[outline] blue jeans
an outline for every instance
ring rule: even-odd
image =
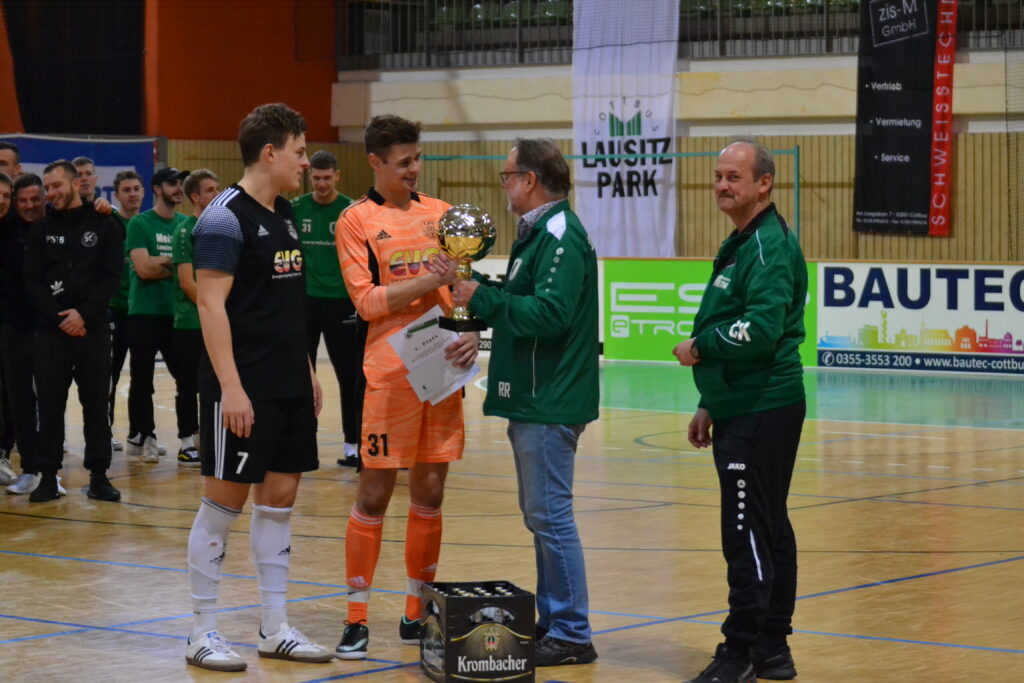
[[[588,599],[583,552],[573,513],[572,498],[574,460],[578,439],[586,426],[531,423],[509,421],[508,434],[514,452],[519,491],[519,503],[527,528],[533,533],[537,568],[537,591],[538,626],[548,629],[548,634],[555,638],[580,643],[591,643],[591,629],[588,617]]]

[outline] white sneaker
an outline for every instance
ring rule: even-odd
[[[111,438],[111,446],[113,451],[123,451],[124,447],[121,441],[115,438]]]
[[[232,650],[216,630],[206,632],[201,638],[194,641],[189,638],[186,654],[186,662],[191,665],[206,669],[218,671],[244,671],[247,666],[246,662],[236,653]]]
[[[159,449],[155,437],[147,437],[144,442],[141,457],[142,462],[149,463],[155,463],[159,461]]]
[[[261,628],[259,633],[258,646],[258,655],[262,657],[312,663],[319,663],[328,662],[334,659],[333,652],[311,641],[296,629],[292,628],[286,623],[282,623],[280,630],[277,634],[268,637],[264,635]]]
[[[0,456],[0,486],[5,486],[14,484],[18,478],[10,463],[9,457],[5,454]]]
[[[23,495],[31,493],[39,484],[41,477],[37,474],[32,474],[24,473],[18,476],[17,481],[6,489],[7,493],[13,495]]]
[[[57,484],[57,490],[60,496],[67,496],[67,490],[62,486],[61,481],[61,476],[56,476]]]
[[[142,439],[141,435],[136,435],[127,437],[126,455],[139,456],[144,454],[145,443]],[[162,456],[166,455],[167,451],[166,447],[161,444],[157,444],[158,455]],[[112,444],[113,450],[121,450],[120,443],[116,439],[112,439]]]

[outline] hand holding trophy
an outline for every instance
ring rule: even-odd
[[[492,248],[496,239],[496,230],[489,215],[478,207],[468,204],[462,204],[449,208],[439,219],[437,235],[441,250],[458,263],[456,278],[462,280],[470,280],[472,276],[471,263],[482,259]],[[440,317],[438,323],[441,328],[459,333],[486,330],[486,324],[470,312],[466,306],[454,306],[451,317]]]

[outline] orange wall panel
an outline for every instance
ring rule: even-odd
[[[6,27],[2,11],[0,11],[0,132],[5,133],[23,132],[16,95],[14,75],[14,66],[7,35]]]
[[[281,101],[303,113],[309,127],[308,140],[331,141],[338,137],[330,122],[331,88],[336,76],[333,50],[334,4],[331,0],[173,0],[146,0],[146,133],[180,139],[235,139],[239,121],[256,105]]]

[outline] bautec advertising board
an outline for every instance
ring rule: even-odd
[[[958,372],[986,372],[1024,375],[1024,265],[988,265],[837,263],[808,263],[809,294],[805,318],[807,338],[800,352],[805,366]],[[672,361],[671,350],[679,340],[688,337],[712,268],[711,261],[607,259],[604,264],[603,298],[604,354],[606,359]]]

